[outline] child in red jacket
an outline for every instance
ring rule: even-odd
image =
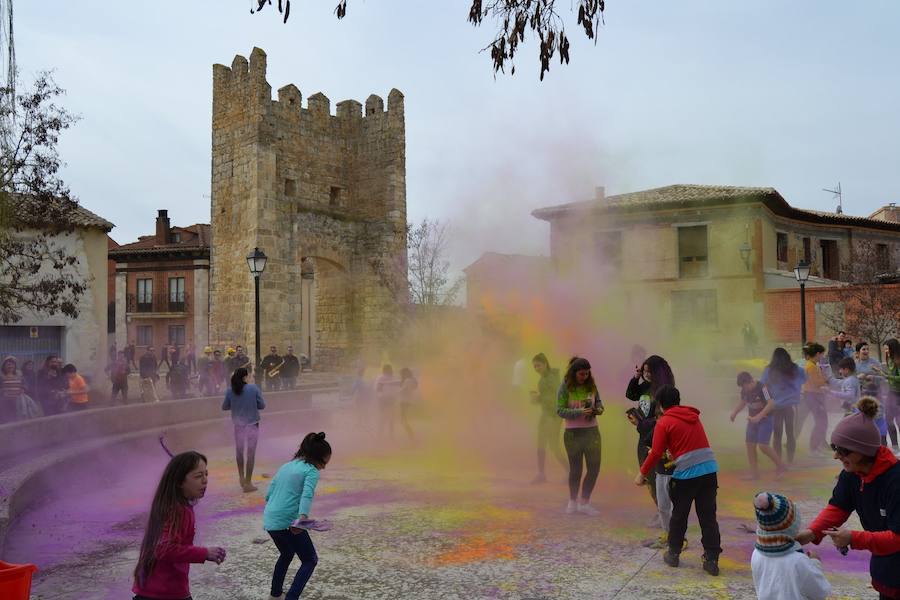
[[[642,465],[634,484],[643,485],[647,476],[667,450],[674,459],[675,468],[669,490],[673,508],[668,537],[669,550],[664,554],[664,560],[670,567],[677,567],[691,507],[695,503],[702,534],[703,558],[703,570],[712,575],[719,575],[718,558],[722,551],[720,534],[716,516],[717,478],[718,466],[699,417],[700,413],[696,408],[680,405],[680,392],[672,385],[664,385],[656,393],[655,400],[663,410],[663,414],[656,422],[651,451]]]
[[[190,598],[189,579],[190,564],[210,561],[219,564],[225,559],[225,549],[217,547],[208,548],[193,546],[195,526],[193,505],[205,494],[208,478],[206,457],[196,452],[191,451],[176,455],[171,459],[162,476],[154,497],[137,565],[134,572],[135,579],[133,589],[135,600],[182,600]]]

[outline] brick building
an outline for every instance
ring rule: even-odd
[[[266,77],[267,56],[255,47],[248,58],[236,56],[230,66],[213,65],[212,138],[212,237],[210,303],[210,340],[216,344],[244,343],[254,355],[254,285],[244,257],[257,246],[270,258],[260,281],[261,347],[293,345],[311,358],[314,368],[344,364],[362,349],[381,350],[396,337],[395,326],[406,298],[406,210],[404,97],[396,88],[384,99],[372,94],[363,104],[354,100],[338,101],[334,115],[328,98],[320,92],[309,96],[304,107],[300,90],[292,84],[279,88],[276,101]]]
[[[109,258],[115,262],[115,283],[116,347],[121,349],[134,340],[139,352],[150,345],[174,344],[180,346],[191,343],[202,348],[208,341],[208,301],[210,257],[210,225],[197,224],[186,227],[172,227],[166,210],[159,210],[156,218],[154,234],[140,237],[136,242],[125,244],[109,250]]]
[[[587,264],[601,268],[603,277],[615,282],[624,306],[636,310],[650,310],[671,328],[708,332],[719,355],[742,345],[742,329],[748,321],[764,340],[790,341],[790,304],[797,307],[795,338],[800,338],[798,286],[792,271],[801,258],[811,264],[808,292],[809,316],[814,322],[817,310],[833,302],[834,289],[853,280],[854,267],[862,260],[874,260],[880,273],[894,273],[900,265],[900,210],[890,204],[867,218],[833,212],[810,211],[792,207],[775,189],[725,186],[673,185],[665,187],[606,197],[601,187],[593,200],[537,209],[532,215],[549,223],[551,256],[557,272],[563,273]],[[816,337],[816,325],[808,326],[809,338]]]

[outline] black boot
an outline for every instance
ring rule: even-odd
[[[708,557],[704,553],[703,558],[703,563],[702,567],[704,571],[713,576],[718,576],[720,572],[718,564],[718,557]]]
[[[680,559],[678,554],[674,554],[668,551],[663,555],[664,562],[669,566],[674,568],[678,567],[680,563]]]

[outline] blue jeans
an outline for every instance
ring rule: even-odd
[[[286,595],[284,600],[297,600],[311,576],[317,564],[317,554],[308,532],[304,530],[297,534],[291,533],[289,529],[268,532],[280,553],[273,572],[270,595],[277,597],[281,595],[286,574],[295,554],[300,558],[301,564]]]

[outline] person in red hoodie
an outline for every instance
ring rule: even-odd
[[[207,461],[205,456],[192,450],[174,456],[166,467],[155,493],[137,564],[134,573],[134,600],[190,600],[189,575],[190,564],[210,561],[219,564],[225,559],[225,549],[218,547],[207,548],[194,546],[195,522],[193,506],[205,493],[208,481]]]
[[[871,551],[870,568],[871,583],[882,599],[900,599],[900,465],[890,449],[882,445],[880,434],[874,422],[878,412],[878,402],[868,396],[857,403],[859,412],[846,417],[837,424],[830,438],[835,460],[839,460],[843,467],[828,504],[806,529],[797,535],[796,539],[800,544],[819,543],[827,535],[844,554],[848,548]],[[854,510],[858,516],[864,531],[850,530],[842,527]]]
[[[699,417],[700,411],[692,407],[680,405],[680,393],[674,385],[664,385],[656,392],[655,400],[664,412],[655,425],[651,451],[641,466],[634,483],[639,486],[644,484],[648,475],[667,450],[673,458],[674,470],[669,486],[670,496],[673,506],[668,535],[668,550],[664,555],[664,561],[671,567],[678,567],[691,506],[695,505],[702,535],[703,557],[703,570],[712,575],[719,575],[718,558],[722,551],[720,532],[716,517],[717,477],[718,466]]]

